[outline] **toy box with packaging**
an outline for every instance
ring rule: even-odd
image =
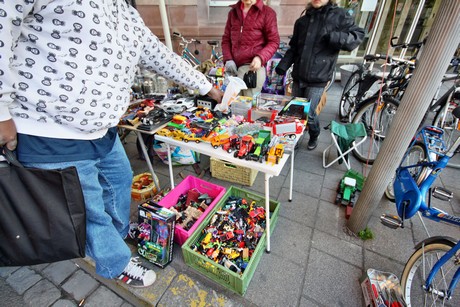
[[[151,201],[148,201],[138,206],[138,230],[136,238],[138,254],[145,258],[159,267],[163,268],[173,260],[173,245],[175,226],[175,214],[171,211],[158,205]]]
[[[172,210],[173,209],[177,211],[176,215],[180,215],[179,222],[181,223],[176,223],[174,241],[180,245],[182,245],[190,236],[207,215],[214,207],[225,193],[226,189],[218,185],[206,181],[193,176],[187,176],[184,180],[168,193],[158,204],[158,205]],[[198,211],[198,215],[194,213]]]
[[[394,274],[373,269],[368,269],[365,274],[361,277],[360,281],[366,307],[379,307],[394,306],[403,307],[407,306],[402,294],[402,289],[400,285],[399,280]]]
[[[263,93],[259,93],[256,98],[256,108],[260,110],[270,110],[281,111],[284,107],[285,105],[291,101],[292,97],[290,96],[279,95],[273,94]]]

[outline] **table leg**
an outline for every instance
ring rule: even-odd
[[[269,203],[270,199],[269,192],[269,180],[271,176],[270,174],[265,173],[265,202],[266,222],[266,229],[265,227],[267,243],[266,250],[267,253],[270,253],[270,213],[269,215],[270,210]]]
[[[137,131],[135,131],[137,137],[141,146],[140,146],[146,161],[151,174],[154,181],[155,186],[158,192],[160,191],[160,186],[157,178],[153,169],[153,167],[148,154],[145,144],[142,137],[142,133]]]
[[[172,164],[171,149],[169,144],[167,142],[166,144],[167,148],[168,160],[169,173],[171,188],[172,190],[174,187],[174,177]]]
[[[294,154],[295,150],[292,150],[291,157],[290,175],[290,185],[289,198],[289,202],[293,201],[292,200],[293,182],[294,164]]]

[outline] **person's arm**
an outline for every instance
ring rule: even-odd
[[[294,26],[294,29],[293,34],[289,42],[289,49],[288,49],[283,57],[278,64],[275,69],[276,73],[280,75],[284,75],[289,68],[294,62],[294,59],[295,51],[298,47],[299,25],[299,20],[297,20]]]
[[[356,25],[355,25],[353,17],[344,11],[343,14],[343,18],[340,24],[340,31],[336,31],[330,32],[329,37],[329,45],[333,48],[347,51],[351,51],[358,47],[362,41],[364,37],[365,33],[363,29]]]
[[[9,109],[9,105],[13,102],[13,98],[16,92],[17,77],[10,69],[10,64],[14,56],[14,49],[17,43],[21,33],[21,25],[24,19],[32,10],[39,11],[41,6],[50,2],[49,1],[0,1],[0,11],[4,12],[0,16],[0,23],[2,26],[0,30],[0,121],[0,145],[6,145],[8,149],[12,150],[16,149],[17,137],[16,127],[12,119]]]

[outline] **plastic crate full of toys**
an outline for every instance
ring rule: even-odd
[[[245,293],[263,253],[266,243],[265,221],[268,213],[270,221],[270,231],[272,232],[277,222],[279,211],[279,203],[270,199],[269,204],[270,212],[265,212],[265,201],[264,197],[236,187],[231,186],[219,202],[188,240],[181,247],[186,264],[217,283],[241,295]]]

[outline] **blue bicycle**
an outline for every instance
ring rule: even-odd
[[[421,129],[409,148],[397,170],[393,185],[398,216],[385,214],[381,216],[381,220],[384,225],[393,228],[404,227],[404,220],[412,218],[416,213],[431,220],[460,226],[460,216],[453,216],[437,208],[431,206],[431,197],[446,200],[452,199],[453,195],[450,191],[439,187],[431,188],[434,182],[440,173],[446,166],[450,159],[458,150],[460,143],[460,137],[447,149],[443,139],[444,131],[437,127],[429,126]],[[416,245],[415,251],[407,261],[401,277],[401,284],[407,306],[460,306],[460,294],[454,295],[454,291],[460,278],[460,242],[453,238],[442,236],[436,236],[428,238]],[[412,151],[416,151],[418,157],[424,156],[424,159],[419,159],[415,164],[407,163],[407,158],[411,156]],[[460,118],[460,106],[452,112],[455,117]],[[419,155],[422,150],[424,155]]]

